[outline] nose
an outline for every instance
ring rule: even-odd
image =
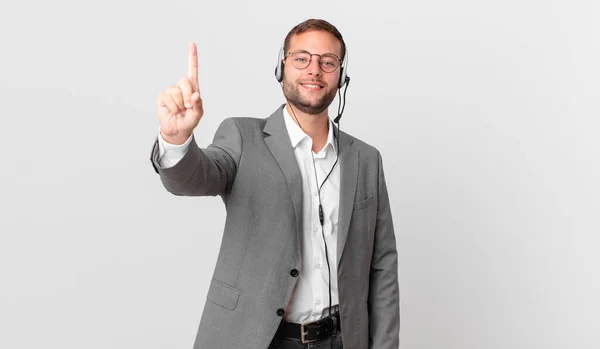
[[[319,64],[319,58],[321,57],[316,56],[312,56],[311,61],[308,67],[306,68],[309,75],[320,76],[321,74],[321,70]]]

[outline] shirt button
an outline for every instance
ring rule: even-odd
[[[321,301],[319,300],[318,299],[315,303],[316,305],[320,305]]]
[[[321,267],[321,265],[322,264],[318,263],[316,264],[315,265],[316,270],[317,269]]]
[[[285,313],[284,309],[280,308],[278,309],[277,310],[277,315],[279,316],[283,316]]]
[[[290,275],[293,277],[297,277],[299,275],[299,271],[297,269],[293,269],[290,271]]]
[[[314,231],[316,233],[318,230],[317,226],[316,228],[315,226],[313,229],[313,233]]]

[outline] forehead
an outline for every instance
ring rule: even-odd
[[[342,48],[339,40],[329,32],[313,30],[292,36],[290,39],[288,51],[292,51],[302,49],[314,53],[320,54],[329,53],[333,53],[340,57],[341,57]]]

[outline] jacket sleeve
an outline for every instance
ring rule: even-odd
[[[216,132],[212,143],[205,149],[198,148],[194,136],[185,155],[176,165],[166,168],[161,167],[159,161],[159,153],[158,138],[154,144],[151,155],[151,159],[155,172],[159,174],[161,181],[166,189],[174,195],[183,196],[214,196],[228,193],[233,183],[242,153],[242,137],[235,119],[229,118],[223,121]]]
[[[383,169],[381,156],[378,151],[379,172],[378,179],[378,202],[373,251],[370,272],[368,304],[369,312],[369,349],[399,349],[399,333],[400,319],[398,273],[398,258],[394,231],[387,189]]]

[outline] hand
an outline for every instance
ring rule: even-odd
[[[199,122],[203,114],[203,107],[198,84],[198,62],[197,51],[195,43],[190,42],[188,46],[188,77],[180,79],[177,85],[168,88],[158,94],[157,103],[157,113],[161,128],[161,135],[168,143],[175,144],[183,144],[189,137]]]

